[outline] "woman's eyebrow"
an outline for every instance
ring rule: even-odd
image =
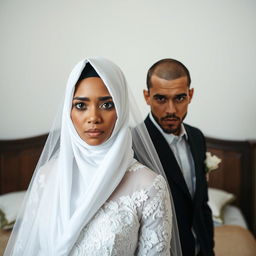
[[[89,101],[90,101],[90,98],[86,97],[74,97],[73,100]],[[112,99],[112,97],[110,96],[105,96],[97,98],[99,99],[99,101],[113,100]]]
[[[90,101],[90,99],[86,97],[74,97],[73,100],[77,100],[86,101]]]
[[[112,97],[110,96],[102,96],[104,97],[99,97],[100,102],[101,101],[112,100]]]

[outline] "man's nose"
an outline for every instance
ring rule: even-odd
[[[169,100],[167,105],[166,112],[169,113],[173,114],[176,113],[176,107],[175,103],[171,100]]]

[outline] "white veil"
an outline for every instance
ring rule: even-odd
[[[22,209],[17,219],[6,249],[4,256],[40,255],[49,256],[61,256],[68,255],[83,228],[109,197],[120,182],[126,171],[134,162],[131,132],[128,127],[129,117],[129,105],[131,106],[131,116],[137,123],[142,121],[133,102],[129,104],[126,81],[121,69],[110,61],[99,57],[85,59],[78,63],[71,72],[67,84],[65,98],[62,110],[58,114],[38,163],[24,201]],[[79,137],[70,118],[71,104],[75,86],[82,71],[88,62],[92,65],[107,87],[113,99],[117,113],[117,121],[111,137],[100,146],[89,146]],[[149,152],[154,152],[142,158],[150,160],[146,165],[156,172],[164,176],[164,172],[156,152],[148,134],[141,128],[132,131],[136,137],[135,148],[139,150],[141,146]],[[171,256],[182,256],[174,206],[172,202],[173,220],[171,247]],[[155,166],[160,166],[156,170]]]
[[[112,193],[120,182],[126,171],[134,162],[133,155],[131,134],[128,126],[129,116],[129,108],[126,82],[122,72],[114,63],[102,58],[89,58],[78,63],[70,74],[67,85],[62,117],[58,119],[50,134],[28,190],[22,211],[17,220],[6,250],[4,255],[31,255],[57,256],[68,255],[83,228]],[[113,98],[117,113],[117,120],[111,137],[100,146],[90,146],[83,141],[76,132],[70,117],[71,105],[75,86],[79,77],[87,62],[91,64],[104,82]]]
[[[152,170],[162,175],[165,179],[168,185],[168,181],[166,177],[165,173],[158,155],[148,132],[145,123],[141,123],[135,127],[132,131],[133,143],[133,148],[136,153],[136,159],[140,162],[148,167]],[[170,254],[172,256],[182,256],[182,252],[180,243],[178,226],[177,221],[174,204],[170,187],[168,186],[171,202],[172,211],[173,217],[172,224]]]

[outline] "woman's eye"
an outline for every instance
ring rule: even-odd
[[[106,102],[100,105],[100,108],[104,109],[108,109],[106,110],[114,108],[114,104],[111,100],[111,102]]]
[[[74,105],[76,109],[81,110],[85,110],[86,109],[86,105],[84,103],[80,102],[79,103],[75,103]]]

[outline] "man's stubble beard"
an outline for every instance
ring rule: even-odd
[[[151,112],[153,117],[163,131],[164,132],[168,134],[174,134],[178,132],[178,134],[180,134],[181,126],[181,125],[187,114],[187,111],[185,114],[182,119],[179,123],[177,127],[172,129],[173,128],[166,129],[163,127],[162,127],[161,123],[160,123],[158,118],[154,115],[152,111]],[[168,115],[160,119],[163,120],[167,118],[171,118],[173,117],[178,118],[179,121],[180,119],[181,118],[174,116],[176,115]]]

